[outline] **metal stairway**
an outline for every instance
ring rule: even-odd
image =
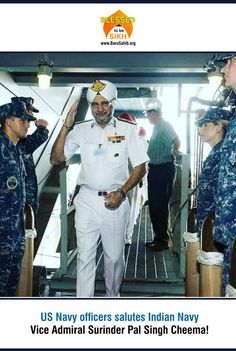
[[[174,252],[170,241],[170,249],[162,252],[153,253],[146,250],[145,245],[146,240],[151,240],[153,235],[147,205],[141,208],[139,217],[135,226],[131,245],[126,245],[125,250],[125,270],[123,282],[121,290],[121,297],[144,297],[167,296],[184,296],[184,280],[179,275],[179,261],[178,254]],[[49,286],[49,290],[48,294],[51,296],[75,296],[76,272],[76,249],[70,255],[68,261],[68,272],[60,277],[54,276],[46,282]],[[103,273],[103,254],[101,242],[98,243],[97,260],[96,285],[95,296],[105,296],[105,291]]]
[[[154,253],[145,249],[145,242],[152,239],[153,236],[151,224],[147,206],[142,207],[133,232],[132,245],[125,247],[125,272],[121,292],[121,296],[127,297],[138,296],[183,296],[185,288],[184,284],[185,270],[185,249],[182,236],[185,230],[187,221],[187,205],[182,208],[181,204],[185,203],[188,196],[188,155],[182,155],[178,182],[180,190],[177,203],[175,198],[172,202],[171,207],[172,214],[180,213],[178,224],[172,234],[172,239],[169,244],[169,250]],[[67,192],[66,171],[68,164],[59,171],[60,185],[61,213],[60,268],[55,270],[49,270],[49,276],[42,283],[48,286],[46,294],[53,296],[75,296],[76,272],[76,258],[77,254],[74,225],[73,220],[73,209],[67,207]],[[97,258],[96,287],[95,296],[105,296],[103,272],[103,255],[101,243],[98,243]],[[71,164],[79,162],[78,158],[77,160],[69,160]]]

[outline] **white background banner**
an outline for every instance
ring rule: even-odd
[[[111,348],[159,348],[235,348],[235,299],[229,299],[116,299],[65,299],[26,299],[0,300],[1,317],[0,321],[1,339],[1,348],[94,348],[98,349]]]
[[[1,51],[111,51],[235,51],[235,22],[236,4],[118,4],[15,4],[0,4],[1,16],[0,26],[1,38]],[[108,17],[120,10],[127,16],[134,18],[132,34],[129,39],[137,45],[101,45],[101,42],[107,41],[103,28],[102,17]]]

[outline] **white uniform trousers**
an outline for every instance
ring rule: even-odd
[[[129,203],[127,199],[123,202],[119,208],[115,210],[110,210],[105,207],[104,197],[98,195],[98,191],[88,189],[84,186],[81,186],[79,193],[74,200],[74,205],[76,210],[75,215],[75,224],[78,250],[77,259],[77,296],[86,297],[94,297],[96,266],[96,254],[98,241],[101,235],[104,257],[104,273],[106,292],[106,297],[112,297],[119,296],[119,293],[123,277],[124,269],[124,256],[125,234],[130,208]]]

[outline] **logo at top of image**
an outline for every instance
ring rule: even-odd
[[[128,16],[121,11],[119,10],[114,13],[108,17],[101,17],[100,19],[101,23],[104,23],[103,27],[103,31],[104,31],[106,37],[109,37],[109,39],[127,39],[131,37],[133,30],[133,23],[135,22],[135,18],[130,16]]]

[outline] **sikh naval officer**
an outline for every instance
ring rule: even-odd
[[[45,119],[40,118],[35,120],[36,129],[31,135],[27,135],[26,138],[20,140],[18,144],[21,150],[21,154],[23,159],[26,173],[25,181],[26,195],[26,202],[31,206],[33,210],[35,223],[35,227],[37,228],[38,219],[37,221],[38,213],[39,202],[38,195],[38,184],[33,156],[33,154],[48,138],[49,130],[47,129],[48,123]],[[34,116],[34,113],[38,113],[39,111],[34,105],[34,99],[30,97],[13,97],[11,100],[12,102],[23,101],[26,105],[27,110],[30,115]]]
[[[53,146],[51,160],[52,164],[58,164],[71,157],[80,147],[81,159],[81,168],[78,180],[81,189],[74,200],[75,210],[75,223],[78,249],[77,262],[77,296],[93,297],[94,293],[96,266],[96,253],[98,240],[101,235],[104,254],[104,272],[106,296],[111,297],[119,296],[124,270],[124,256],[125,234],[130,208],[126,193],[138,184],[146,172],[146,164],[148,157],[138,134],[136,126],[113,116],[115,103],[117,98],[117,90],[114,84],[105,80],[97,80],[88,88],[87,97],[94,120],[85,121],[74,125],[73,131],[67,132],[72,126],[77,106],[73,105],[67,116],[64,124]],[[129,175],[128,160],[133,165],[133,171]]]
[[[235,111],[228,125],[226,135],[222,147],[222,156],[220,166],[218,182],[218,193],[216,205],[216,216],[214,228],[214,239],[221,244],[225,245],[223,271],[223,290],[229,282],[229,277],[231,266],[231,260],[233,244],[236,234],[236,117]],[[236,93],[236,52],[230,55],[222,57],[219,60],[223,65],[222,73],[224,74],[224,82],[226,88],[230,88]]]
[[[25,103],[21,101],[17,101],[0,106],[0,122],[1,124],[0,135],[0,206],[1,210],[0,215],[0,296],[14,296],[20,275],[21,262],[24,252],[25,237],[24,222],[25,190],[25,169],[23,160],[21,156],[20,149],[18,144],[19,140],[25,138],[30,125],[30,121],[36,120],[36,118],[28,114]]]

